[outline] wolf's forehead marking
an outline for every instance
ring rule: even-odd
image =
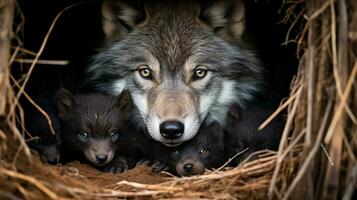
[[[198,28],[194,26],[194,23],[189,20],[182,19],[182,20],[177,19],[173,19],[169,24],[166,19],[164,22],[160,22],[155,23],[155,26],[148,28],[151,33],[149,40],[152,47],[151,52],[155,57],[159,59],[160,65],[166,69],[174,71],[178,68],[180,69],[188,58],[192,53],[198,45],[196,44],[202,41]]]
[[[94,116],[97,120],[98,118],[98,114],[96,113],[95,112]]]

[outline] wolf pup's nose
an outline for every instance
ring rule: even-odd
[[[190,173],[191,172],[193,168],[193,164],[185,164],[183,167],[186,173]]]
[[[160,124],[160,132],[161,134],[164,138],[172,140],[180,138],[183,134],[184,130],[184,124],[178,121],[166,121]]]
[[[96,155],[96,160],[98,163],[102,163],[106,162],[106,161],[108,157],[107,155]]]
[[[53,159],[47,160],[47,163],[53,165],[57,164],[58,162],[57,158],[55,158]]]

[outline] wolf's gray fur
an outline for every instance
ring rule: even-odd
[[[168,145],[174,145],[190,139],[195,135],[203,119],[207,117],[208,121],[215,120],[224,125],[226,115],[229,105],[236,103],[242,106],[253,99],[254,95],[261,92],[261,84],[263,80],[263,70],[253,51],[242,40],[245,24],[244,6],[241,1],[225,0],[211,2],[205,1],[171,1],[149,2],[115,1],[111,0],[103,2],[103,28],[107,38],[107,44],[98,54],[94,56],[92,64],[87,68],[88,76],[85,86],[116,95],[120,94],[124,88],[128,89],[132,95],[135,104],[139,109],[144,123],[148,129],[149,134],[156,140]],[[166,120],[173,120],[180,121],[185,126],[183,135],[176,139],[169,140],[160,135],[160,124]],[[141,77],[138,70],[142,66],[148,67],[153,75],[152,80],[146,80]],[[192,78],[198,66],[207,70],[206,76],[198,81]]]

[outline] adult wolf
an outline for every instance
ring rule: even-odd
[[[87,69],[88,75],[85,85],[91,88],[117,95],[125,88],[129,90],[151,137],[169,146],[175,146],[194,137],[202,121],[207,117],[208,122],[214,120],[224,126],[225,119],[229,106],[233,103],[243,106],[254,98],[254,95],[261,92],[261,85],[263,78],[263,70],[253,51],[244,44],[242,37],[245,26],[245,9],[243,4],[240,0],[194,1],[176,1],[172,0],[156,1],[123,1],[105,0],[102,5],[103,29],[106,36],[106,44],[100,52],[93,58],[93,62]]]

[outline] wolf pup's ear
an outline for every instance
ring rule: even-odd
[[[76,99],[75,98],[70,91],[69,91],[65,89],[61,89],[56,95],[56,101],[57,111],[59,118],[63,119],[67,117],[73,110],[73,106],[74,107],[76,103]]]
[[[107,39],[107,40],[118,39],[122,39],[126,35],[133,30],[135,26],[144,21],[146,17],[146,13],[144,8],[138,1],[122,0],[104,0],[101,7],[102,15],[102,27]]]
[[[245,6],[242,0],[218,0],[209,5],[202,10],[201,16],[204,21],[213,29],[215,33],[226,39],[236,41],[240,41],[244,32],[245,28]]]
[[[118,103],[120,111],[127,113],[133,112],[132,111],[134,106],[133,103],[131,96],[129,92],[129,91],[124,89],[120,95],[118,97]]]
[[[213,138],[216,144],[221,147],[223,148],[224,146],[224,134],[225,136],[223,128],[220,126],[218,122],[213,122],[210,126],[209,124],[208,131],[209,129],[212,133]]]
[[[236,104],[234,104],[229,107],[229,110],[227,114],[227,120],[226,118],[227,124],[226,122],[227,126],[234,126],[241,117],[242,113],[241,115],[241,110],[239,106]]]

